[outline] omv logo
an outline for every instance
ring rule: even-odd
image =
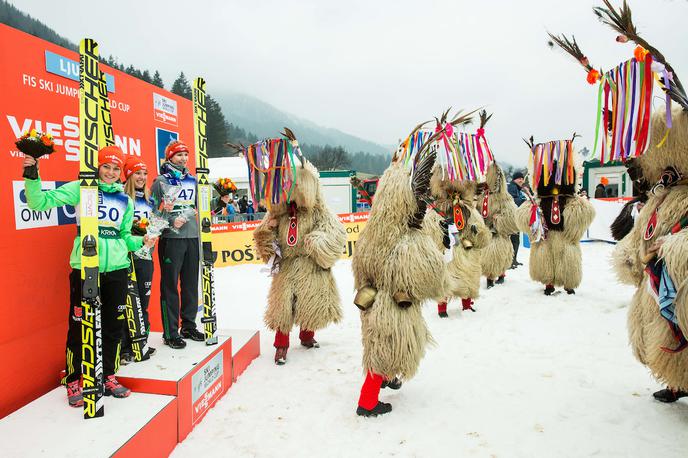
[[[13,196],[15,215],[15,225],[17,230],[37,228],[54,226],[72,224],[76,224],[76,211],[74,207],[67,205],[42,211],[33,210],[28,207],[23,181],[13,181]],[[52,190],[60,187],[68,182],[41,181],[42,190]]]

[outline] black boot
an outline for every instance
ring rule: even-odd
[[[545,295],[550,296],[555,290],[554,286],[552,285],[546,285],[544,292]]]
[[[358,406],[356,410],[356,414],[360,416],[371,417],[375,417],[379,415],[383,415],[392,411],[392,407],[391,404],[382,402],[379,401],[373,409],[369,410],[362,407]]]
[[[177,337],[169,339],[164,339],[164,343],[170,347],[174,349],[182,349],[186,347],[186,342],[180,337]]]
[[[575,290],[571,288],[572,289],[565,289],[566,293],[570,295],[575,295]]]
[[[381,385],[381,388],[389,388],[393,390],[397,390],[401,388],[402,384],[402,381],[400,380],[395,376],[392,380],[386,381],[388,380],[384,380]]]
[[[667,387],[668,388],[653,393],[653,397],[657,400],[664,403],[671,403],[675,402],[680,398],[688,396],[688,393],[680,390],[675,391]]]
[[[487,289],[494,287],[494,280],[488,278],[487,281]]]
[[[141,360],[141,361],[145,361],[150,359],[150,357],[154,355],[156,353],[156,349],[152,347],[148,347],[146,352],[142,355]]]
[[[205,334],[201,332],[196,329],[182,329],[180,333],[182,338],[200,342],[205,341]]]
[[[504,284],[505,280],[505,276],[503,275],[502,275],[498,277],[498,279],[494,282],[497,284]]]

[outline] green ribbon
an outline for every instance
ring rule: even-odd
[[[606,77],[600,79],[598,92],[597,103],[597,118],[595,124],[595,136],[593,152],[593,157],[598,152],[597,148],[599,137],[599,130],[601,117],[602,101],[603,88],[605,83]]]
[[[295,186],[296,182],[296,168],[294,160],[293,148],[291,142],[292,141],[287,141],[287,154],[289,155],[289,159],[292,170],[293,181],[287,193],[287,202],[291,202],[291,197],[292,191]]]

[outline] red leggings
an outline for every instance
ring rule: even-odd
[[[358,403],[359,406],[371,411],[378,403],[379,394],[383,380],[383,376],[369,372],[368,372],[362,387]]]
[[[275,335],[274,344],[274,348],[289,348],[289,333],[283,333],[278,330]],[[311,340],[314,336],[314,331],[310,331],[301,329],[299,333],[299,337],[302,342]]]

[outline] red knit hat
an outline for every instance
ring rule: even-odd
[[[165,156],[167,161],[172,157],[178,153],[186,151],[187,153],[190,152],[188,147],[183,142],[175,140],[169,143],[165,150]]]
[[[113,146],[115,145],[105,147],[99,150],[98,157],[98,166],[111,163],[121,168],[124,164],[124,155],[121,149],[117,146]]]
[[[130,156],[126,161],[124,165],[123,172],[125,181],[129,179],[131,175],[140,170],[147,170],[147,167],[144,161],[139,158],[134,157]]]

